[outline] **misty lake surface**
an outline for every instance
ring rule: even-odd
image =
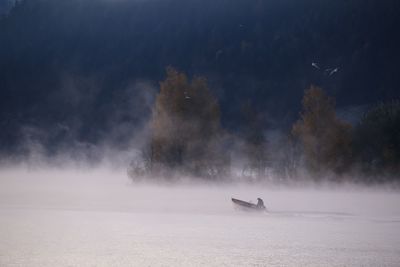
[[[140,185],[131,183],[123,173],[102,170],[82,172],[52,170],[31,172],[18,170],[5,170],[0,172],[0,266],[400,266],[400,193],[376,189],[336,187],[332,189],[322,188],[290,188],[266,186],[230,185]],[[230,201],[231,197],[255,201],[257,197],[263,198],[268,209],[268,213],[251,213],[236,210]]]

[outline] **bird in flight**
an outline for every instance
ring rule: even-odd
[[[313,62],[312,63],[311,65],[313,65],[311,66],[317,69],[321,69],[320,68],[317,63]]]
[[[339,68],[333,68],[335,69],[330,69],[329,72],[329,76],[330,76],[338,72],[339,70]]]
[[[335,67],[337,68],[328,68],[323,70],[324,74],[330,76],[331,76],[339,71],[339,67]],[[321,70],[320,66],[315,62],[312,62],[311,65],[316,69]]]

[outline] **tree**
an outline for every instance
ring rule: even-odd
[[[215,178],[221,175],[226,165],[226,159],[221,152],[222,147],[220,145],[223,137],[220,122],[220,112],[218,103],[216,99],[211,93],[204,77],[196,77],[190,82],[185,74],[178,71],[168,66],[166,79],[160,83],[160,91],[157,96],[153,112],[152,123],[152,135],[150,144],[151,148],[151,167],[153,171],[161,171],[166,169],[173,170],[180,170],[193,175]]]
[[[367,111],[356,127],[355,134],[354,148],[356,156],[360,162],[366,174],[370,174],[374,175],[378,174],[382,177],[386,174],[392,175],[400,173],[400,101],[392,101],[390,102],[380,104]]]
[[[352,141],[350,125],[338,119],[335,112],[335,103],[334,99],[326,95],[322,89],[312,85],[305,93],[302,101],[303,109],[301,113],[301,117],[294,125],[292,129],[292,134],[301,143],[305,163],[308,170],[315,174],[322,174],[323,171],[332,171],[336,173],[342,173],[349,167],[351,158],[351,145]]]
[[[264,134],[264,129],[263,120],[260,113],[255,110],[252,106],[251,102],[248,101],[242,105],[241,112],[243,122],[241,124],[243,125],[242,130],[242,136],[244,144],[243,150],[243,154],[245,159],[245,164],[242,171],[242,175],[246,178],[252,178],[261,179],[265,176],[265,172],[267,163],[267,156],[266,151],[267,141]]]

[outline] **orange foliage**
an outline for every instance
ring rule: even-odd
[[[184,168],[192,172],[201,172],[210,161],[218,158],[215,151],[215,144],[220,136],[221,132],[220,125],[220,113],[218,103],[209,90],[205,79],[200,77],[195,77],[190,83],[185,74],[181,73],[170,67],[167,70],[167,76],[165,80],[160,83],[160,92],[157,97],[153,112],[152,125],[152,138],[151,142],[152,158],[152,162],[163,167],[177,167]]]
[[[333,171],[338,173],[342,172],[349,166],[351,158],[351,145],[352,141],[351,134],[351,125],[339,120],[336,116],[335,109],[335,101],[331,97],[327,96],[321,88],[311,86],[311,88],[305,91],[302,103],[303,105],[303,110],[301,113],[301,117],[294,125],[292,129],[293,136],[297,137],[301,144],[302,144],[305,162],[310,170],[317,173],[328,170]]]

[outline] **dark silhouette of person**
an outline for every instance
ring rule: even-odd
[[[264,209],[265,209],[264,203],[262,199],[261,198],[257,198],[258,202],[257,203],[257,208]]]

